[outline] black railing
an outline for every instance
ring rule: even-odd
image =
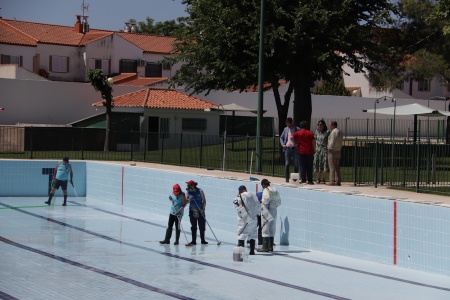
[[[256,137],[250,136],[228,135],[224,141],[223,136],[184,132],[178,133],[144,133],[133,131],[114,131],[110,133],[110,151],[104,152],[103,148],[105,129],[99,129],[64,127],[29,127],[1,126],[0,131],[0,158],[35,159],[60,159],[64,156],[68,156],[72,159],[122,161],[137,161],[212,169],[251,173],[255,174],[257,158],[256,150]],[[341,169],[343,181],[357,185],[390,186],[422,192],[430,192],[450,194],[450,145],[435,142],[414,142],[410,140],[394,140],[346,138],[342,150]],[[284,177],[284,157],[277,136],[262,138],[262,175]]]

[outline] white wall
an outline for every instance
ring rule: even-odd
[[[4,107],[6,111],[0,111],[0,125],[13,125],[17,123],[40,124],[66,124],[95,115],[102,112],[102,108],[93,108],[92,103],[102,100],[100,94],[88,83],[60,82],[8,79],[0,79],[0,107]],[[323,118],[328,121],[332,119],[342,120],[346,118],[364,120],[373,119],[373,114],[364,113],[363,109],[374,109],[375,98],[323,96],[313,95],[312,100],[313,109],[312,118]],[[240,93],[236,92],[230,93],[221,91],[212,92],[207,96],[197,94],[197,97],[222,105],[229,104],[234,102],[243,106],[256,109],[257,105],[258,93]],[[211,116],[212,123],[208,118],[208,133],[217,134],[219,123],[212,120],[220,115],[216,111],[208,112],[170,112],[164,113],[160,110],[149,110],[145,115],[150,116],[161,116],[168,115],[171,119],[170,132],[181,132],[181,120],[183,116]],[[278,118],[273,93],[267,91],[264,95],[264,108],[267,112],[263,116]],[[117,96],[141,89],[143,87],[126,86],[114,86],[113,96]],[[396,105],[403,105],[417,103],[427,106],[429,100],[404,99],[399,98]],[[429,104],[431,108],[444,110],[446,103],[445,101],[430,100]],[[393,106],[392,102],[380,100],[376,109]],[[394,116],[377,114],[377,120],[392,119]],[[413,116],[396,116],[396,120],[412,120]],[[292,116],[292,110],[293,106],[291,102],[288,116]],[[251,113],[236,113],[236,115],[256,115]],[[419,119],[427,120],[426,116]]]
[[[40,55],[40,69],[43,69],[49,73],[49,80],[70,81],[74,80],[79,81],[85,81],[85,67],[84,63],[83,54],[85,51],[85,47],[62,46],[58,45],[43,44],[39,43],[37,47],[37,51]],[[69,57],[69,73],[58,73],[50,71],[50,56],[58,56]]]
[[[117,35],[114,35],[114,46],[115,52],[114,50],[115,55],[112,62],[112,73],[119,74],[119,63],[121,59],[139,60],[143,58],[143,50]]]
[[[36,47],[11,45],[1,44],[0,45],[0,54],[15,56],[22,56],[23,60],[23,65],[22,67],[32,72],[33,70],[33,57],[36,55],[37,51]]]
[[[62,82],[43,81],[8,79],[0,79],[0,106],[6,109],[0,112],[0,124],[5,125],[13,125],[18,123],[39,124],[67,124],[99,113],[91,104],[102,100],[99,92],[96,92],[90,83]],[[124,86],[114,86],[113,95],[119,95],[135,91],[140,87]]]
[[[16,79],[27,80],[39,80],[46,81],[48,80],[32,72],[21,67],[19,67],[15,64],[10,64],[12,65],[0,65],[0,78]]]
[[[350,117],[353,119],[365,119],[371,116],[362,111],[365,109],[374,109],[375,98],[344,96],[312,95],[312,118],[323,118],[327,119],[334,118],[343,118]],[[237,92],[211,91],[210,95],[200,94],[195,96],[209,101],[215,103],[224,105],[234,103],[250,108],[257,109],[258,105],[258,93],[254,92],[247,92],[241,93]],[[437,109],[444,110],[446,101],[400,98],[396,100],[397,106],[402,105],[417,103],[427,106],[429,101],[429,107]],[[263,109],[268,111],[263,115],[266,117],[278,117],[275,101],[273,93],[269,91],[264,93],[264,100]],[[380,100],[376,108],[392,107],[395,105],[389,100],[386,101]],[[292,94],[288,116],[293,116],[293,96]],[[392,116],[384,116],[380,115],[376,118],[388,119]],[[245,113],[237,113],[240,115],[256,115]],[[409,119],[409,116],[397,116],[401,118]],[[284,96],[282,92],[280,95],[283,100]]]

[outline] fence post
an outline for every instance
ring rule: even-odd
[[[374,164],[373,162],[374,170],[374,187],[377,188],[378,182],[378,172],[377,155],[378,155],[377,150],[378,144],[378,140],[377,138],[374,142]]]
[[[81,128],[81,159],[84,160],[84,128]]]
[[[33,128],[34,127],[30,126],[30,159],[33,159]]]
[[[201,133],[200,140],[200,144],[199,159],[199,168],[203,167],[202,166],[202,154],[203,146],[202,148],[203,144],[203,130]]]
[[[430,139],[428,139],[427,148],[427,184],[430,184],[431,172],[431,153],[430,149],[431,145],[430,143]]]
[[[367,117],[366,128],[366,139],[368,139],[369,133],[369,120]]]
[[[147,125],[147,129],[145,133],[144,146],[144,150],[143,148],[144,152],[143,157],[144,163],[146,160],[146,151],[148,147],[147,142],[148,144],[148,134],[149,134],[148,130],[148,126]],[[159,139],[158,133],[156,133],[157,135],[157,139]]]
[[[275,143],[276,145],[275,140],[275,135],[273,135],[272,156],[272,176],[275,176]]]
[[[420,187],[420,143],[417,143],[416,160],[416,193],[419,193]]]
[[[179,153],[180,151],[179,156],[179,164],[181,167],[182,161],[182,145],[183,135],[181,130],[180,139],[180,146],[179,150],[180,148]]]
[[[436,155],[434,152],[432,155],[432,183],[435,184],[436,184]]]
[[[381,142],[380,157],[381,180],[380,185],[384,185],[384,153],[384,140],[383,138]]]
[[[165,138],[162,139],[161,150],[161,155],[160,162],[162,165],[163,161],[164,147],[164,142]],[[170,133],[168,133],[167,136],[170,136]]]
[[[353,176],[354,186],[358,185],[357,184],[357,156],[358,140],[356,137],[355,139],[354,153],[353,160]]]
[[[130,160],[133,161],[133,132],[134,131],[130,130]]]
[[[250,173],[252,171],[250,170],[249,169],[249,136],[247,132],[246,141],[246,171],[247,169]]]
[[[403,159],[403,181],[402,186],[405,187],[406,185],[406,159]],[[406,151],[406,138],[404,141],[404,151]],[[414,159],[414,158],[415,157],[411,158]]]

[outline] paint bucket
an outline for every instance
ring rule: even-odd
[[[243,247],[234,247],[233,250],[233,261],[243,262],[244,260],[245,252],[245,248]]]

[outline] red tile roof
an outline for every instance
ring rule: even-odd
[[[258,86],[250,86],[245,89],[246,92],[257,92],[258,90]],[[268,90],[272,89],[272,84],[267,82],[263,84],[263,90]],[[280,86],[287,84],[287,82],[283,80],[278,82]]]
[[[146,53],[152,53],[171,54],[173,49],[173,45],[176,39],[172,37],[110,31],[93,29],[91,28],[86,34],[74,32],[74,26],[67,26],[55,25],[31,22],[5,19],[0,18],[0,43],[9,44],[31,46],[35,46],[39,43],[72,46],[83,46],[92,42],[109,36],[115,33],[126,40],[140,48]],[[74,18],[74,24],[77,21]]]
[[[149,86],[167,81],[169,79],[166,77],[139,77],[137,73],[122,73],[111,78],[113,78],[114,85],[118,85],[139,86]]]
[[[131,80],[137,79],[138,75],[137,73],[121,73],[117,75],[112,77],[113,81],[114,84],[116,85],[121,84],[125,82],[127,82]]]
[[[34,46],[38,43],[62,45],[75,46],[82,46],[102,38],[112,35],[113,31],[108,31],[91,29],[87,34],[74,32],[74,27],[39,23],[4,19],[0,19],[0,42],[9,44],[26,45]]]
[[[154,53],[171,54],[173,49],[173,45],[176,40],[174,37],[161,36],[157,36],[145,34],[128,33],[122,32],[118,32],[117,35],[125,39],[131,43],[144,50],[144,52]]]
[[[147,88],[141,90],[116,97],[113,99],[115,107],[141,107],[159,109],[172,109],[195,110],[203,110],[207,108],[214,108],[218,106],[211,102],[206,101],[196,97],[190,96],[181,92],[171,89],[151,88]],[[93,104],[93,106],[103,106],[103,101],[100,101]]]
[[[139,77],[139,78],[122,83],[122,85],[135,86],[143,86],[141,87],[154,85],[156,84],[165,82],[169,79],[166,77],[155,77],[157,78],[149,77]]]

